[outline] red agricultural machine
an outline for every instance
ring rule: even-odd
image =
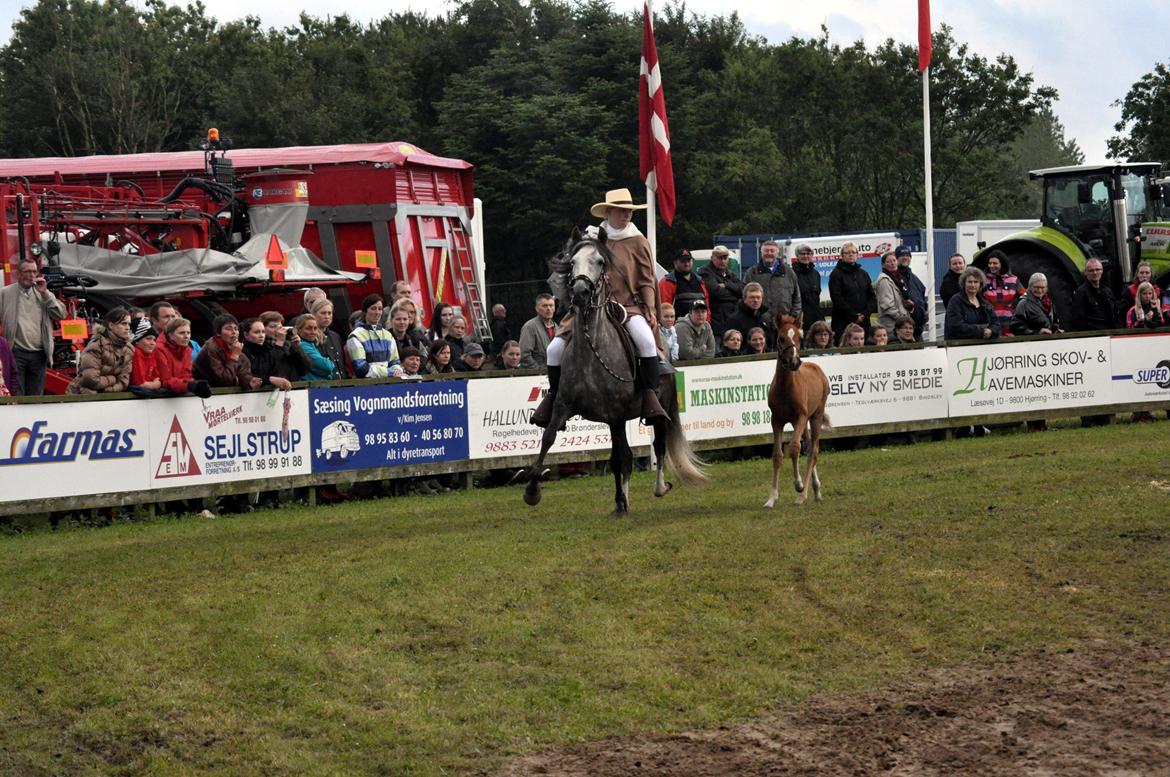
[[[194,323],[197,337],[208,335],[212,317],[225,310],[242,317],[273,308],[289,316],[302,312],[302,290],[315,286],[325,289],[335,305],[335,325],[344,334],[348,315],[368,293],[388,294],[396,280],[409,281],[425,322],[440,300],[461,309],[479,337],[491,338],[484,296],[482,250],[477,247],[471,164],[436,156],[404,142],[235,150],[212,129],[199,151],[108,156],[0,160],[0,252],[6,284],[14,281],[17,259],[30,255],[39,261],[52,289],[65,300],[72,319],[61,328],[56,376],[49,376],[48,391],[63,391],[86,321],[119,304],[148,305],[163,298],[172,302]]]

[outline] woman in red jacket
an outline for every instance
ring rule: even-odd
[[[175,394],[184,394],[189,392],[201,397],[210,397],[210,387],[206,381],[194,379],[192,371],[191,324],[189,320],[176,317],[167,323],[164,334],[156,346],[154,354],[162,387]]]

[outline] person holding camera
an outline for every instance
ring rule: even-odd
[[[31,259],[22,259],[17,266],[17,283],[9,285],[0,290],[0,322],[3,326],[3,333],[12,347],[18,375],[13,387],[19,386],[23,395],[41,395],[44,391],[46,370],[53,365],[53,328],[66,314],[65,306],[48,289],[46,280],[39,272],[37,263]]]

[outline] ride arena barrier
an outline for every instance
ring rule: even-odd
[[[90,397],[9,398],[0,405],[0,462],[0,515],[141,504],[225,494],[527,465],[539,449],[541,430],[527,421],[547,389],[547,377],[535,370],[410,381],[343,381],[280,392],[219,391],[209,398],[138,399],[126,394]],[[825,353],[805,357],[823,368],[830,382],[828,436],[845,436],[1139,410],[1170,409],[1170,333],[1113,332]],[[687,439],[706,450],[772,442],[767,396],[777,360],[774,353],[767,356],[685,363],[674,374]],[[557,440],[552,461],[583,461],[609,458],[608,427],[574,418]],[[628,431],[631,444],[647,455],[652,432],[631,420]]]

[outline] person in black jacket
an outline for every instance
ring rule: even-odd
[[[1117,304],[1111,291],[1101,283],[1103,274],[1103,267],[1099,259],[1088,259],[1084,269],[1084,281],[1073,294],[1070,318],[1071,330],[1078,331],[1108,330],[1120,326]]]
[[[753,328],[759,327],[764,330],[768,350],[775,350],[776,333],[771,314],[763,304],[763,290],[759,283],[751,282],[744,286],[743,300],[737,304],[737,311],[726,323],[725,330],[736,329],[741,333],[748,332]],[[746,349],[746,337],[741,343],[740,353],[749,353]]]
[[[299,346],[299,338],[294,331],[290,337],[281,327],[281,334],[288,338],[288,342],[278,342],[285,337],[269,339],[263,317],[245,319],[240,326],[243,337],[244,351],[252,365],[252,376],[262,379],[263,385],[269,385],[286,390],[291,389],[291,380],[298,380],[311,369],[311,365]]]
[[[727,320],[734,315],[741,300],[745,283],[728,269],[730,251],[725,246],[717,245],[712,251],[709,263],[698,272],[708,292],[710,321],[715,337],[719,338],[725,330]]]
[[[857,263],[858,251],[856,243],[846,242],[841,247],[841,258],[830,275],[829,282],[830,296],[832,303],[831,321],[835,342],[839,340],[846,326],[851,323],[857,323],[862,326],[868,340],[870,324],[870,316],[877,308],[875,291],[868,273]]]
[[[985,275],[979,268],[972,266],[965,269],[960,276],[960,287],[962,291],[952,297],[947,307],[944,332],[945,339],[988,339],[997,338],[1000,333],[1000,324],[990,303],[983,299],[980,293],[985,283]]]
[[[1029,280],[1027,292],[1017,303],[1009,325],[1013,334],[1022,336],[1050,334],[1062,332],[1052,301],[1047,292],[1048,286],[1047,277],[1042,273],[1037,272],[1032,274]]]
[[[800,292],[803,321],[808,324],[825,319],[820,305],[822,285],[820,274],[813,261],[814,256],[812,248],[806,244],[799,244],[795,250],[795,261],[792,265]]]
[[[509,326],[507,320],[507,313],[505,305],[501,303],[497,303],[492,306],[492,319],[490,323],[490,328],[492,340],[492,349],[498,353],[501,351],[504,344],[512,339]]]
[[[895,249],[898,271],[909,294],[909,299],[913,304],[910,311],[911,318],[915,323],[915,333],[916,339],[921,340],[923,330],[928,319],[928,312],[926,296],[926,288],[924,282],[915,275],[911,268],[912,252],[908,247],[903,245]]]
[[[959,277],[967,265],[964,256],[958,252],[949,257],[949,271],[944,275],[939,288],[939,295],[945,308],[952,297],[960,291]]]

